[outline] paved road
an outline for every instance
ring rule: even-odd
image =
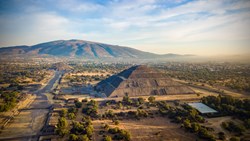
[[[53,87],[54,83],[58,80],[60,80],[58,79],[62,76],[63,72],[61,71],[55,71],[54,77],[48,82],[46,86],[41,89],[37,91],[36,90],[36,94],[39,94],[37,95],[50,92]]]
[[[37,140],[38,137],[36,136],[39,132],[43,126],[48,112],[47,107],[51,106],[45,94],[51,91],[55,82],[59,80],[63,73],[62,71],[55,71],[55,73],[51,80],[47,83],[47,85],[33,93],[37,95],[37,97],[36,98],[30,106],[24,110],[20,111],[20,114],[14,118],[14,119],[10,124],[5,127],[0,134],[0,141],[3,140],[20,140],[25,141],[29,140],[30,141]]]
[[[56,71],[53,77],[47,84],[47,85],[40,89],[35,92],[35,93],[37,96],[33,103],[30,106],[30,108],[46,108],[50,106],[51,106],[46,95],[44,94],[47,93],[51,92],[52,89],[55,82],[58,81],[61,76],[62,76],[63,72],[59,71]]]

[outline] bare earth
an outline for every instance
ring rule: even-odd
[[[238,92],[236,92],[222,88],[220,89],[224,91],[224,95],[225,95],[241,98],[248,98],[248,96]],[[192,87],[190,88],[195,89],[197,91],[209,93],[216,93],[211,91],[210,91],[194,87],[190,86],[188,87]],[[212,86],[206,85],[203,86],[205,87],[212,90],[217,90],[219,89]],[[173,79],[174,80],[183,84],[188,84],[188,82],[184,81],[185,80]],[[197,83],[195,84],[200,86],[203,84],[201,83]]]
[[[208,127],[212,127],[214,129],[214,133],[216,134],[220,132],[224,132],[226,137],[226,140],[228,140],[233,136],[235,136],[234,133],[228,131],[221,127],[222,122],[227,122],[232,121],[237,124],[240,125],[244,124],[243,122],[238,119],[234,119],[234,118],[230,116],[226,116],[224,117],[209,118],[205,119],[207,120],[207,122],[203,124]],[[245,140],[249,140],[250,138],[249,139],[250,135],[249,137],[250,133],[248,129],[244,134]]]
[[[20,114],[14,118],[14,119],[11,123],[6,126],[4,130],[2,130],[1,136],[1,140],[2,139],[6,137],[10,137],[14,136],[16,137],[20,137],[24,135],[27,136],[36,135],[42,127],[44,125],[43,123],[48,112],[48,110],[40,109],[42,110],[28,110],[20,112]],[[24,140],[26,140],[25,138]]]
[[[6,122],[9,117],[14,116],[19,114],[18,108],[19,109],[21,109],[27,107],[33,102],[36,97],[35,95],[31,95],[29,94],[25,100],[19,102],[13,110],[6,112],[0,113],[0,126],[2,127]]]
[[[31,98],[33,99],[21,110],[20,111],[18,115],[15,115],[14,119],[10,121],[5,128],[1,131],[0,136],[0,140],[25,140],[23,141],[32,140],[37,140],[37,136],[33,135],[38,135],[41,129],[44,125],[45,120],[49,111],[48,108],[49,107],[51,102],[49,100],[45,94],[51,90],[54,84],[60,77],[60,72],[55,72],[55,74],[45,86],[35,92],[35,98]]]
[[[226,130],[221,127],[222,122],[227,122],[233,119],[229,116],[225,117],[221,117],[213,118],[209,118],[205,119],[207,120],[207,122],[203,124],[208,127],[212,127],[214,129],[214,133],[224,132],[226,136],[227,140],[228,139],[230,138],[230,132]]]
[[[193,134],[186,132],[182,129],[181,130],[180,125],[172,123],[171,123],[169,119],[165,117],[159,117],[155,118],[149,118],[138,120],[122,120],[119,125],[115,125],[109,120],[102,120],[104,121],[99,120],[93,121],[93,124],[96,130],[95,133],[95,140],[100,140],[104,137],[101,137],[103,136],[98,134],[101,128],[102,123],[106,123],[113,127],[117,126],[122,129],[124,129],[130,132],[132,141],[191,141],[197,139],[197,137]]]

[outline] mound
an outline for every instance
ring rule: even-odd
[[[172,79],[168,77],[164,74],[160,72],[146,66],[140,65],[138,66],[134,66],[108,78],[98,83],[95,88],[98,91],[105,93],[107,97],[122,97],[126,95],[131,96],[153,95],[157,95],[178,94],[187,94],[194,93],[194,91],[189,88],[188,87],[181,84],[172,80]]]

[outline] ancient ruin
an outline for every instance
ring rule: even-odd
[[[126,95],[131,96],[155,95],[186,94],[190,94],[195,92],[186,86],[174,81],[165,74],[153,69],[143,65],[137,65],[139,66],[134,66],[121,72],[106,79],[98,83],[95,87],[97,91],[105,93],[107,97],[122,97]]]

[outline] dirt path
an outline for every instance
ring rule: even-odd
[[[227,139],[228,141],[232,135],[233,134],[221,127],[222,122],[226,122],[234,120],[235,121],[237,121],[231,118],[233,117],[227,116],[223,117],[209,118],[205,119],[208,121],[202,125],[209,127],[210,127],[214,129],[214,132],[215,134],[220,132],[224,132]]]
[[[35,135],[39,132],[43,125],[43,123],[48,112],[48,110],[44,110],[40,109],[42,110],[27,110],[20,112],[20,114],[14,118],[14,119],[11,123],[6,126],[4,130],[2,130],[0,140],[11,140],[11,138],[21,137],[25,135],[26,136],[30,136]],[[20,140],[33,140],[28,137]]]
[[[47,96],[44,94],[50,92],[53,87],[54,83],[61,77],[62,72],[60,72],[56,71],[55,74],[44,87],[40,89],[33,93],[36,95],[36,96],[33,102],[27,107],[23,110],[19,111],[21,112],[16,116],[14,118],[1,132],[0,135],[0,140],[26,140],[24,141],[31,140],[29,141],[37,140],[37,136],[36,136],[40,131],[43,126],[46,119],[47,113],[49,112],[48,107],[51,106],[51,102],[49,102]]]

